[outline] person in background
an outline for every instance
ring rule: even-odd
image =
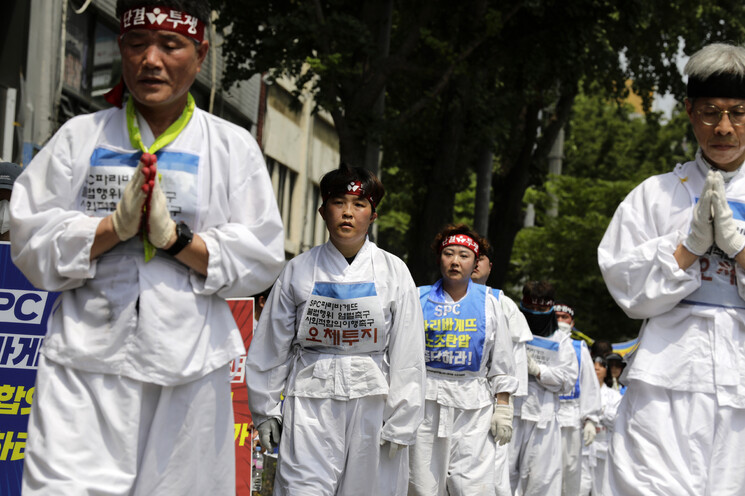
[[[626,365],[624,358],[618,353],[613,352],[605,355],[604,356],[608,366],[609,374],[611,381],[611,387],[622,395],[625,394],[627,387],[619,381]]]
[[[263,291],[253,296],[254,300],[253,323],[253,331],[257,329],[259,320],[266,304],[267,299],[273,287],[273,285]],[[259,436],[254,424],[251,423],[251,429],[254,434],[252,444],[252,449],[260,445]],[[250,346],[249,342],[246,346],[247,350]],[[271,457],[275,453],[268,452]],[[250,338],[254,338],[252,333]]]
[[[515,397],[524,397],[528,391],[528,379],[526,343],[531,340],[533,336],[525,318],[515,302],[500,289],[492,288],[487,286],[489,291],[499,302],[506,319],[512,342],[513,357],[515,362],[515,376],[518,380],[518,388],[510,398],[512,403]],[[496,490],[496,496],[512,496],[512,490],[510,485],[508,456],[509,446],[497,444],[495,452]],[[471,278],[477,284],[486,284],[492,268],[492,250],[488,241],[484,240],[484,251],[479,256]]]
[[[467,225],[448,225],[437,234],[432,246],[442,277],[432,285],[419,287],[420,302],[424,317],[423,329],[426,336],[427,385],[426,392],[425,419],[417,432],[411,454],[409,496],[467,496],[494,493],[495,446],[509,443],[512,435],[512,408],[509,397],[517,388],[511,338],[501,305],[485,286],[473,282],[471,276],[479,256],[484,251],[485,241]]]
[[[609,386],[618,391],[623,395],[626,390],[626,386],[620,383],[620,377],[626,366],[626,358],[615,352],[610,342],[606,340],[595,340],[591,348],[591,355],[594,357],[600,357],[604,358],[608,366],[608,376]]]
[[[261,150],[248,131],[198,109],[189,92],[210,46],[204,35],[211,14],[209,3],[201,0],[118,0],[116,8],[120,23],[119,47],[123,81],[109,97],[117,107],[68,120],[16,179],[10,204],[12,260],[36,287],[61,293],[41,350],[24,461],[23,494],[192,495],[234,495],[236,478],[230,362],[244,352],[241,336],[225,298],[249,296],[269,286],[284,264],[284,233]]]
[[[583,496],[600,496],[611,495],[603,492],[606,485],[607,474],[608,442],[613,431],[613,427],[617,414],[617,410],[621,400],[621,394],[611,387],[611,381],[607,363],[602,356],[595,356],[593,361],[596,375],[600,388],[601,408],[595,441],[590,445],[583,448],[582,457],[583,457],[581,483],[578,495]]]
[[[527,396],[515,399],[515,431],[509,454],[510,478],[513,493],[528,496],[557,496],[561,494],[562,476],[561,433],[558,419],[559,395],[570,393],[577,379],[578,373],[577,360],[569,337],[559,329],[554,310],[554,287],[547,281],[530,281],[523,286],[523,298],[519,306],[526,319],[534,338],[527,343],[529,383]]]
[[[253,325],[254,331],[257,327],[258,322],[265,306],[269,295],[273,286],[273,285],[263,291],[253,296],[254,300]]]
[[[10,241],[10,211],[9,204],[12,194],[13,184],[23,169],[19,165],[9,162],[0,162],[0,241]]]
[[[693,53],[686,64],[687,86],[686,111],[699,147],[692,161],[676,165],[672,172],[650,177],[633,189],[618,207],[598,247],[598,262],[604,279],[613,298],[629,317],[644,320],[637,349],[622,376],[629,388],[621,401],[610,450],[609,486],[616,495],[741,495],[745,486],[745,457],[740,455],[745,438],[745,233],[745,175],[741,169],[745,158],[745,47],[715,42]]]
[[[600,339],[596,339],[592,344],[590,348],[591,355],[593,358],[600,357],[604,357],[609,354],[613,352],[613,348],[611,343],[607,340]]]
[[[249,404],[263,448],[270,450],[279,445],[279,456],[274,485],[274,495],[309,494],[323,496],[362,494],[405,494],[407,484],[409,447],[414,441],[423,416],[425,377],[423,320],[416,287],[406,265],[399,258],[378,248],[366,235],[378,215],[376,211],[385,192],[382,183],[368,169],[343,165],[322,177],[320,187],[323,201],[319,211],[329,233],[329,241],[292,259],[280,275],[269,296],[247,355],[247,380]]]
[[[571,339],[579,370],[578,377],[571,392],[567,395],[560,396],[560,404],[558,414],[562,440],[562,496],[573,496],[579,494],[583,447],[589,446],[595,439],[600,408],[600,392],[591,355],[584,340]],[[554,309],[560,332],[570,337],[575,324],[575,310],[565,302],[556,302]]]

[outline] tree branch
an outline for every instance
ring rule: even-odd
[[[488,33],[472,42],[454,61],[445,71],[437,83],[430,90],[425,92],[423,97],[416,102],[411,106],[397,118],[397,124],[400,125],[404,123],[426,107],[431,101],[442,93],[449,83],[458,65],[468,58],[475,50],[489,38]],[[518,2],[505,17],[503,24],[510,20],[518,11],[523,6]]]

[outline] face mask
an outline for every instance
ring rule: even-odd
[[[558,322],[558,328],[567,334],[571,334],[572,328],[570,324],[565,322]]]
[[[0,234],[4,234],[9,231],[10,227],[9,201],[10,200],[0,200]]]
[[[555,317],[555,311],[552,309],[545,312],[541,312],[524,308],[521,303],[520,308],[526,319],[532,333],[537,336],[547,337],[554,333],[559,328]]]

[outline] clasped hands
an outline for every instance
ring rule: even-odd
[[[745,246],[745,236],[739,232],[730,207],[726,198],[723,176],[718,171],[709,170],[701,195],[694,209],[689,236],[682,242],[686,249],[692,253],[699,256],[703,255],[714,243],[730,257],[734,258]]]
[[[125,241],[142,232],[155,248],[165,248],[175,231],[176,224],[170,217],[167,200],[157,179],[157,157],[149,153],[143,153],[136,169],[131,179],[127,185],[112,217],[115,232],[121,241]]]

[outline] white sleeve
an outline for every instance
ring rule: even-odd
[[[262,291],[273,284],[285,261],[283,227],[269,176],[262,156],[257,144],[249,135],[243,140],[236,141],[227,155],[230,161],[229,178],[220,178],[218,173],[213,172],[212,183],[223,182],[218,189],[213,185],[213,190],[227,190],[227,199],[211,197],[210,208],[227,210],[224,215],[228,222],[212,225],[199,233],[206,243],[209,254],[207,278],[192,272],[191,281],[196,294],[217,294],[224,298],[252,295]]]
[[[424,327],[422,311],[417,288],[406,266],[400,262],[397,274],[392,274],[392,278],[397,278],[398,295],[394,304],[388,351],[389,371],[389,390],[384,412],[384,423],[381,433],[383,439],[400,444],[409,445],[413,444],[416,438],[416,432],[424,417],[424,407],[426,380],[426,372],[424,358]]]
[[[527,350],[525,342],[521,341],[517,342],[513,342],[513,354],[515,362],[515,375],[518,381],[518,387],[514,394],[516,396],[526,396],[528,393],[528,387],[529,377],[527,363]]]
[[[515,370],[515,358],[513,352],[512,340],[507,320],[502,310],[501,303],[489,292],[487,298],[487,323],[492,327],[494,335],[494,343],[492,349],[487,376],[490,380],[493,394],[504,392],[514,394],[518,388],[518,381]]]
[[[504,314],[506,316],[508,325],[513,342],[526,342],[531,340],[533,336],[526,319],[524,315],[514,301],[502,292],[499,297],[499,301]]]
[[[559,363],[555,366],[550,366],[546,364],[540,364],[540,375],[536,379],[544,388],[552,392],[562,394],[568,394],[572,389],[577,379],[579,371],[575,352],[569,337],[564,337],[559,344]]]
[[[503,312],[506,318],[512,341],[513,356],[515,364],[515,376],[518,381],[518,387],[514,394],[517,396],[523,396],[527,395],[528,389],[528,383],[527,352],[525,344],[534,337],[523,314],[513,300],[506,295],[500,289],[499,300]]]
[[[601,406],[600,387],[594,367],[592,358],[586,345],[583,343],[581,349],[580,386],[580,413],[582,420],[591,420],[597,425],[599,421],[600,410]]]
[[[91,217],[76,209],[75,204],[88,173],[87,162],[83,162],[85,171],[75,157],[86,155],[84,150],[74,148],[73,143],[81,139],[75,135],[86,136],[95,135],[93,127],[75,126],[82,121],[78,118],[71,121],[60,129],[25,168],[14,184],[10,204],[11,226],[11,250],[13,261],[35,287],[49,291],[60,291],[78,288],[95,275],[96,263],[90,261],[90,252],[100,219]]]
[[[281,404],[281,395],[285,388],[293,359],[292,344],[296,334],[296,318],[297,306],[292,295],[288,294],[292,272],[292,265],[288,265],[283,273],[272,288],[251,341],[246,360],[246,378],[249,408],[256,426],[270,418],[282,419]]]
[[[680,269],[673,255],[679,243],[685,238],[690,220],[690,197],[685,189],[673,174],[651,178],[632,191],[617,209],[598,247],[598,262],[608,289],[619,306],[632,318],[642,319],[662,314],[673,308],[685,297],[697,289],[701,284],[699,263],[695,263],[685,271]]]
[[[608,428],[612,429],[617,416],[617,411],[623,396],[618,391],[612,390],[614,394],[605,395],[607,402],[602,406],[601,423]]]

